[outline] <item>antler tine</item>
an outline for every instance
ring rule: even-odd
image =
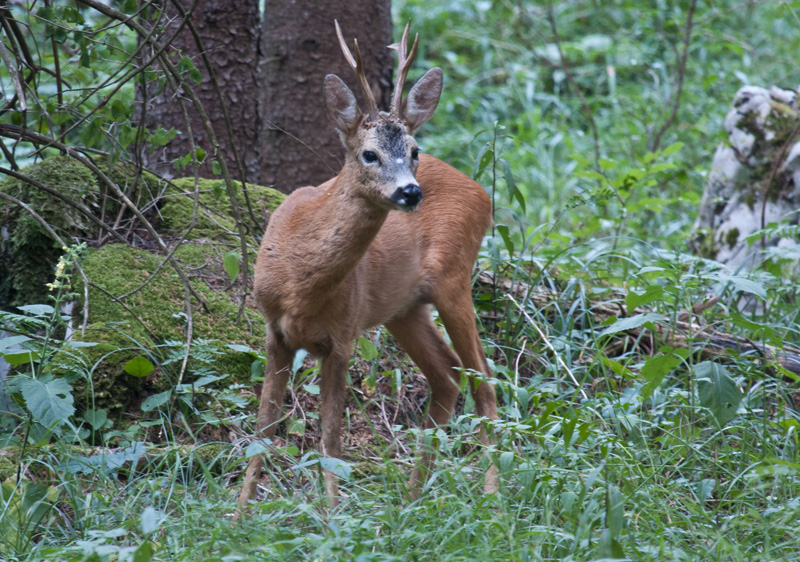
[[[415,39],[410,53],[407,53],[407,48],[408,36],[410,24],[410,19],[406,25],[400,42],[389,46],[389,48],[397,52],[398,56],[398,73],[392,98],[391,107],[391,114],[401,119],[402,99],[402,95],[405,81],[411,64],[416,56],[418,44],[418,34],[415,35]]]
[[[334,20],[337,35],[340,47],[348,63],[355,72],[366,99],[368,115],[373,121],[377,119],[378,115],[377,105],[372,91],[365,74],[363,63],[357,40],[354,40],[355,52],[355,58],[354,58],[343,37],[338,21]]]

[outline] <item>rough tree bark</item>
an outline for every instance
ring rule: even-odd
[[[322,88],[325,74],[337,74],[348,84],[356,95],[360,94],[353,72],[340,52],[333,24],[334,18],[339,21],[344,36],[352,50],[352,39],[357,37],[364,60],[366,71],[380,108],[387,108],[391,94],[393,57],[387,46],[393,42],[392,35],[390,0],[339,0],[313,3],[302,0],[267,0],[261,45],[264,85],[260,102],[263,127],[260,143],[262,182],[286,193],[305,185],[317,185],[334,176],[341,167],[344,152],[333,129],[328,123],[322,100]]]
[[[391,92],[393,56],[386,46],[392,43],[391,0],[335,0],[316,3],[294,0],[267,0],[263,23],[260,17],[258,1],[196,0],[178,0],[185,11],[193,10],[191,21],[203,47],[202,51],[188,26],[173,40],[170,50],[174,63],[188,55],[202,75],[201,84],[192,86],[202,101],[221,144],[222,153],[235,179],[240,177],[233,152],[236,147],[248,182],[274,186],[287,193],[304,185],[321,183],[336,174],[341,167],[343,152],[333,130],[328,124],[321,99],[324,76],[329,73],[338,74],[359,95],[352,73],[340,52],[332,21],[337,18],[347,39],[358,38],[367,72],[379,103],[386,108]],[[152,131],[159,127],[181,131],[167,145],[152,151],[148,147],[142,152],[146,165],[162,176],[176,175],[172,161],[187,154],[190,150],[186,124],[174,92],[153,81],[137,93],[137,101],[145,110],[145,125]],[[212,177],[211,158],[212,151],[198,115],[187,103],[195,143],[207,152],[209,158],[199,171],[202,177]],[[223,100],[231,119],[233,138],[228,135],[223,110],[202,58],[203,53],[209,60],[223,93]],[[170,21],[165,37],[171,36],[181,21],[180,13],[170,0],[165,0]]]
[[[248,181],[258,183],[259,173],[257,136],[259,131],[257,95],[259,90],[258,69],[258,42],[260,35],[259,0],[231,2],[227,0],[196,0],[178,0],[184,11],[193,9],[191,21],[203,47],[201,51],[191,29],[187,25],[175,39],[169,51],[175,64],[184,56],[189,57],[202,75],[200,84],[191,83],[203,104],[221,145],[220,149],[234,177],[239,178],[239,171],[234,158],[234,145],[242,163]],[[169,87],[161,89],[156,81],[147,82],[146,91],[137,90],[137,102],[144,105],[145,124],[151,132],[160,127],[181,131],[168,144],[151,152],[149,147],[144,150],[143,157],[148,167],[160,175],[176,175],[172,161],[187,154],[190,149],[186,123],[174,93]],[[208,156],[200,171],[202,177],[212,177],[212,150],[198,115],[187,102],[192,134],[196,145],[204,149]],[[225,123],[223,109],[203,60],[203,53],[208,58],[221,88],[224,104],[230,117],[234,138],[230,138]],[[181,22],[180,12],[170,0],[164,0],[169,21],[165,36],[170,38]]]

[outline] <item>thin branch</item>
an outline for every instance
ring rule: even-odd
[[[253,225],[263,230],[264,226],[256,217],[249,197],[246,180],[246,174],[242,160],[238,153],[232,123],[227,105],[224,100],[222,90],[217,79],[215,70],[207,56],[206,52],[196,28],[190,18],[191,12],[187,15],[184,9],[178,0],[173,0],[173,4],[186,22],[187,27],[192,34],[214,89],[220,107],[223,113],[223,117],[235,163],[237,167],[247,210]],[[191,6],[194,9],[196,3]]]
[[[93,161],[82,154],[80,149],[57,142],[52,139],[29,130],[24,130],[17,128],[20,136],[32,141],[43,143],[47,143],[57,149],[62,150],[68,155],[90,169],[101,182],[112,190],[115,194],[131,211],[141,222],[143,226],[165,254],[169,254],[169,249],[150,222],[144,217],[142,213],[127,196]],[[172,258],[170,264],[183,282],[189,289],[198,302],[199,301],[207,312],[209,310],[205,301],[192,286],[179,264]],[[8,130],[12,126],[0,124],[0,132],[4,129]]]
[[[683,48],[678,69],[678,83],[677,90],[672,100],[672,107],[670,115],[654,135],[650,148],[651,153],[657,151],[660,145],[663,136],[667,130],[671,127],[675,120],[679,111],[689,51],[691,44],[691,40],[693,25],[693,18],[696,6],[696,0],[691,0],[687,14],[686,30],[684,35]]]
[[[547,16],[559,55],[560,67],[564,73],[569,84],[578,97],[584,113],[589,121],[592,133],[594,149],[595,165],[597,170],[601,170],[599,165],[600,157],[600,146],[598,130],[591,108],[587,102],[580,87],[575,80],[563,51],[560,37],[554,15],[552,0],[548,0]]]
[[[226,188],[239,234],[242,254],[241,269],[243,283],[237,322],[241,320],[244,310],[248,286],[249,270],[245,226],[242,220],[235,189],[225,159],[220,150],[220,144],[206,111],[191,85],[187,83],[165,54],[158,57],[162,67],[170,74],[192,101],[194,107],[200,117],[212,148],[213,155],[220,165],[220,170],[225,182]],[[142,36],[148,36],[148,30],[136,21],[131,20],[124,14],[95,0],[80,0],[80,2],[87,5],[108,16],[121,20],[125,20],[126,24]],[[161,44],[153,38],[149,38],[149,42],[157,49],[163,48]],[[158,237],[159,243],[164,244]]]
[[[62,248],[66,248],[67,244],[55,231],[37,212],[24,202],[0,190],[0,197],[23,209],[27,212],[38,222],[43,226],[48,233]],[[82,279],[85,286],[88,285],[88,279],[77,260],[75,264]],[[84,319],[88,318],[89,299],[85,297],[84,302]],[[82,328],[82,333],[85,329],[85,324],[86,320],[84,320],[84,324]]]
[[[0,174],[4,174],[13,177],[46,193],[61,200],[79,211],[83,215],[114,237],[122,243],[127,244],[127,241],[111,227],[96,217],[92,211],[77,201],[68,197],[59,191],[48,186],[30,177],[13,170],[4,167],[0,167]]]
[[[17,67],[12,60],[9,52],[8,51],[4,40],[5,34],[4,28],[0,26],[0,33],[3,33],[0,37],[0,56],[5,64],[8,71],[11,76],[15,90],[20,102],[21,111],[27,110],[27,104],[22,83],[20,79]]]

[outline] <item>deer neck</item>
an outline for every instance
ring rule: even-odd
[[[315,213],[319,221],[309,221],[309,226],[312,230],[307,240],[313,248],[309,252],[314,258],[306,262],[310,267],[311,278],[315,289],[329,291],[345,281],[350,273],[356,268],[386,220],[389,211],[375,206],[357,192],[356,183],[358,179],[355,165],[346,165],[331,185],[314,202],[317,206]]]

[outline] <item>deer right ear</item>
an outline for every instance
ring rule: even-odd
[[[324,84],[324,97],[327,114],[330,121],[335,128],[345,135],[351,133],[360,120],[361,114],[358,108],[356,99],[353,93],[339,77],[332,74],[326,76]]]
[[[402,114],[409,128],[410,135],[432,117],[438,104],[442,90],[443,80],[443,74],[441,68],[435,67],[425,73],[413,86],[405,99]]]

